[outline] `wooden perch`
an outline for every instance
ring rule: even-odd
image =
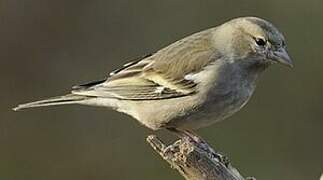
[[[188,138],[183,138],[168,146],[167,146],[160,140],[154,135],[147,136],[147,141],[160,156],[170,164],[172,168],[176,169],[185,179],[190,180],[255,180],[255,178],[243,178],[237,170],[230,164],[229,160],[222,155],[218,152],[214,150],[206,143],[198,143]]]

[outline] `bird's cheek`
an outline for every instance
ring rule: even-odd
[[[267,50],[265,53],[265,58],[268,60],[272,61],[273,53],[271,50]]]

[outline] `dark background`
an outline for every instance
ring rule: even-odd
[[[20,103],[67,93],[72,85],[102,78],[131,58],[155,51],[189,34],[217,25],[234,17],[252,15],[262,17],[274,23],[286,35],[290,54],[294,60],[295,68],[292,70],[276,65],[270,68],[261,78],[255,95],[244,109],[228,120],[198,131],[211,144],[227,154],[242,174],[256,177],[260,180],[317,180],[323,171],[322,109],[323,97],[322,43],[323,37],[323,1],[319,0],[302,1],[298,0],[243,1],[225,0],[167,0],[161,1],[143,0],[139,1],[111,0],[28,0],[0,0],[0,68],[1,73],[0,114],[0,180],[67,180],[146,179],[182,179],[175,171],[170,169],[146,143],[145,138],[151,132],[126,115],[102,108],[79,106],[68,106],[37,109],[14,113],[11,108]],[[159,132],[160,136],[169,138],[165,132]]]

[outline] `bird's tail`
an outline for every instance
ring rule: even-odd
[[[76,95],[72,94],[68,94],[68,95],[56,97],[51,98],[43,100],[18,105],[18,106],[12,109],[15,111],[16,111],[24,109],[37,107],[52,106],[70,104],[76,104],[85,100],[89,99],[91,97]]]

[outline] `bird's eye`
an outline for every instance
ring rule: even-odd
[[[265,46],[267,44],[266,40],[265,40],[261,38],[255,38],[255,41],[258,46]]]
[[[286,42],[283,40],[281,44],[282,47],[285,47],[286,46]]]

